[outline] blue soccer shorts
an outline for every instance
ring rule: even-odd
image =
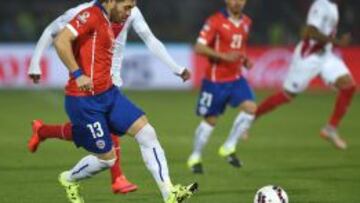
[[[203,80],[201,89],[199,97],[197,104],[197,115],[204,117],[211,116],[218,116],[224,113],[226,109],[227,105],[229,105],[234,108],[239,106],[241,104],[246,101],[255,101],[255,96],[253,92],[246,79],[243,77],[237,80],[229,82],[218,83],[212,82],[208,80]]]
[[[103,93],[93,96],[78,97],[74,96],[66,96],[65,101],[65,109],[72,123],[73,140],[77,147],[82,147],[90,152],[100,154],[109,152],[112,148],[111,133],[118,135],[124,135],[135,121],[145,114],[144,112],[123,95],[116,87],[112,87],[112,88]]]

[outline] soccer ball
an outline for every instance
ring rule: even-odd
[[[270,186],[266,186],[258,190],[256,194],[254,199],[254,203],[287,203],[289,202],[288,197],[286,193],[281,187],[277,186],[269,185]]]

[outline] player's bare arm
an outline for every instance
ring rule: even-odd
[[[76,79],[77,86],[78,86],[80,90],[85,91],[90,91],[93,89],[91,79],[88,77],[82,74],[80,69],[77,63],[76,62],[75,57],[72,50],[72,43],[75,39],[74,35],[68,28],[64,28],[55,39],[54,41],[54,45],[57,52],[60,58],[65,65],[71,73],[79,73],[79,75]]]
[[[246,56],[245,55],[243,59],[244,61],[244,67],[249,70],[253,67],[253,63],[250,58],[249,58]]]
[[[217,61],[223,61],[228,62],[230,63],[235,62],[241,59],[242,55],[238,52],[233,51],[225,53],[218,52],[213,49],[210,47],[201,43],[197,43],[194,48],[196,53],[203,55],[207,56],[205,57],[210,57],[212,60]]]
[[[351,34],[349,33],[344,34],[339,38],[338,38],[331,36],[327,36],[320,32],[316,27],[309,25],[308,25],[304,27],[302,33],[302,38],[311,38],[323,43],[332,43],[339,46],[346,46],[350,44],[351,40]]]

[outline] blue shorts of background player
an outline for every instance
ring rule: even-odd
[[[120,92],[116,87],[112,87],[112,88],[103,93],[93,96],[84,97],[66,96],[65,101],[65,109],[73,125],[73,140],[77,147],[82,147],[91,153],[101,154],[109,152],[112,148],[111,133],[118,135],[122,135],[126,134],[131,125],[141,117],[144,116],[144,112],[130,101],[127,97]]]
[[[254,101],[255,97],[253,92],[246,79],[243,77],[237,80],[229,82],[219,83],[212,82],[208,80],[203,80],[201,89],[200,94],[197,105],[197,115],[205,117],[212,116],[218,116],[224,113],[226,109],[227,105],[236,108],[245,101]]]
[[[202,152],[204,147],[208,141],[217,123],[218,119],[225,111],[228,104],[232,107],[237,108],[239,112],[234,121],[227,138],[219,149],[219,155],[225,159],[230,164],[235,167],[241,167],[242,163],[236,154],[236,148],[240,139],[246,137],[247,132],[250,128],[255,118],[257,107],[254,94],[246,79],[242,77],[236,80],[228,82],[217,83],[206,80],[203,81],[197,105],[197,114],[203,117],[203,119],[200,123],[195,131],[195,138],[193,151],[188,159],[188,167],[195,173],[203,173],[202,162]]]

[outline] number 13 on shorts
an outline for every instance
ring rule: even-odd
[[[91,132],[94,139],[100,138],[104,136],[104,132],[103,130],[100,122],[96,122],[88,124],[87,123],[87,127]]]

